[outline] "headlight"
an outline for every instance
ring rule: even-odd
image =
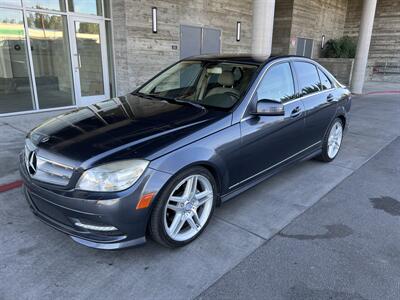
[[[77,189],[89,191],[109,192],[116,191],[120,191],[128,188],[134,184],[144,172],[149,163],[147,160],[132,159],[134,160],[126,160],[105,164],[88,170],[83,173],[77,184]]]

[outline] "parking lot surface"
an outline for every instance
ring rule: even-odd
[[[372,209],[375,200],[377,207],[390,206],[372,198],[388,197],[399,201],[399,190],[395,188],[396,181],[379,179],[396,176],[398,184],[399,143],[396,139],[400,134],[400,94],[372,94],[354,98],[349,129],[343,141],[343,147],[336,160],[329,164],[311,161],[301,163],[244,193],[217,209],[212,221],[202,236],[187,247],[174,250],[165,249],[150,241],[141,247],[109,252],[90,249],[75,243],[67,236],[56,231],[43,224],[32,215],[19,187],[0,193],[0,299],[27,299],[84,298],[111,299],[120,298],[155,299],[179,299],[223,297],[243,296],[238,289],[249,292],[255,281],[263,282],[263,288],[253,296],[269,298],[299,299],[302,295],[322,299],[322,295],[332,295],[340,299],[380,295],[394,296],[394,283],[399,281],[400,265],[395,253],[399,253],[400,244],[388,241],[398,237],[399,216],[392,216],[383,209]],[[48,113],[28,116],[0,119],[0,186],[18,180],[17,153],[23,146],[25,133],[36,124],[48,117]],[[378,280],[363,294],[358,291],[375,278]],[[384,164],[391,165],[394,169],[386,170]],[[297,269],[293,271],[292,261],[297,263]],[[252,268],[257,277],[248,275]],[[382,248],[387,252],[376,256]],[[374,294],[371,287],[379,288]],[[380,167],[388,172],[378,172]],[[355,222],[350,227],[349,218]],[[302,270],[304,279],[299,280]],[[388,280],[392,274],[392,285]],[[349,256],[349,249],[355,252]],[[267,282],[273,276],[275,281]]]
[[[345,180],[313,206],[268,242],[264,244],[200,296],[199,299],[351,299],[400,299],[400,243],[399,236],[400,206],[400,138],[398,138]]]

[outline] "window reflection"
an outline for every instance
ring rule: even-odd
[[[68,0],[68,3],[69,11],[78,12],[76,13],[90,14],[102,16],[102,1],[100,0]]]
[[[32,58],[33,62],[39,105],[40,108],[49,108],[73,105],[73,99],[70,58],[68,49],[69,49],[66,21],[66,17],[57,15],[34,13],[30,13],[27,18],[31,43]]]
[[[259,100],[263,99],[279,101],[284,102],[291,100],[295,97],[295,92],[292,73],[289,63],[281,63],[270,68],[267,73],[262,80],[257,91],[257,99]]]
[[[326,90],[332,88],[332,84],[330,80],[325,74],[324,72],[319,69],[318,68],[319,77],[320,75],[321,85],[321,90]]]
[[[98,23],[75,22],[75,27],[77,48],[80,61],[80,72],[81,94],[83,96],[104,95],[104,89],[102,59],[100,33],[100,27]]]
[[[320,91],[320,87],[321,85],[319,77],[317,71],[316,67],[313,64],[305,62],[294,62],[295,69],[298,76],[299,89],[301,93],[301,96],[303,96],[316,92]]]
[[[22,12],[5,9],[0,9],[0,113],[6,113],[18,111],[30,110],[34,109],[30,87],[30,82],[26,51],[26,45],[23,22]]]
[[[21,5],[21,1],[19,0],[1,0],[0,4],[1,3],[3,5],[17,6],[20,7]]]
[[[44,9],[60,11],[65,11],[65,7],[64,0],[23,0],[25,6],[28,7],[39,9]]]

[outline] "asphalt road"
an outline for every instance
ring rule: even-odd
[[[175,250],[168,250],[151,242],[141,247],[111,252],[90,249],[75,243],[68,237],[44,225],[31,214],[20,188],[0,192],[0,299],[127,299],[191,299],[196,297],[231,296],[229,290],[235,291],[234,298],[246,295],[237,290],[248,291],[254,286],[254,295],[264,299],[313,297],[319,299],[326,295],[341,298],[350,297],[393,296],[400,269],[396,263],[399,247],[394,241],[399,235],[399,219],[380,209],[374,209],[370,198],[390,197],[399,201],[399,192],[395,188],[399,181],[388,180],[380,181],[388,173],[380,172],[353,179],[377,157],[388,155],[387,162],[394,167],[399,161],[399,152],[389,153],[385,147],[393,142],[400,134],[400,96],[396,95],[365,95],[354,100],[349,130],[344,140],[343,147],[336,160],[328,164],[312,161],[299,164],[244,193],[217,209],[212,221],[202,236],[189,246]],[[36,114],[27,116],[0,118],[0,185],[18,180],[17,155],[23,145],[26,132],[50,114]],[[328,200],[337,190],[347,197],[330,210]],[[355,197],[363,194],[364,206],[345,207],[346,201],[356,201]],[[293,225],[309,215],[308,223]],[[379,200],[374,200],[377,207],[387,207]],[[322,204],[326,204],[325,210],[314,212]],[[380,265],[379,259],[386,259],[389,263]],[[258,276],[248,275],[251,270]],[[378,171],[383,160],[376,165]],[[398,179],[398,173],[391,176]],[[348,190],[343,190],[344,183]]]

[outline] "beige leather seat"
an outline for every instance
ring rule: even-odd
[[[233,93],[237,95],[238,96],[240,96],[240,92],[237,90],[233,88],[234,82],[234,77],[232,72],[228,71],[224,71],[219,75],[218,79],[218,83],[223,87],[217,87],[212,89],[207,93],[206,97],[212,96],[212,95],[228,93]]]

